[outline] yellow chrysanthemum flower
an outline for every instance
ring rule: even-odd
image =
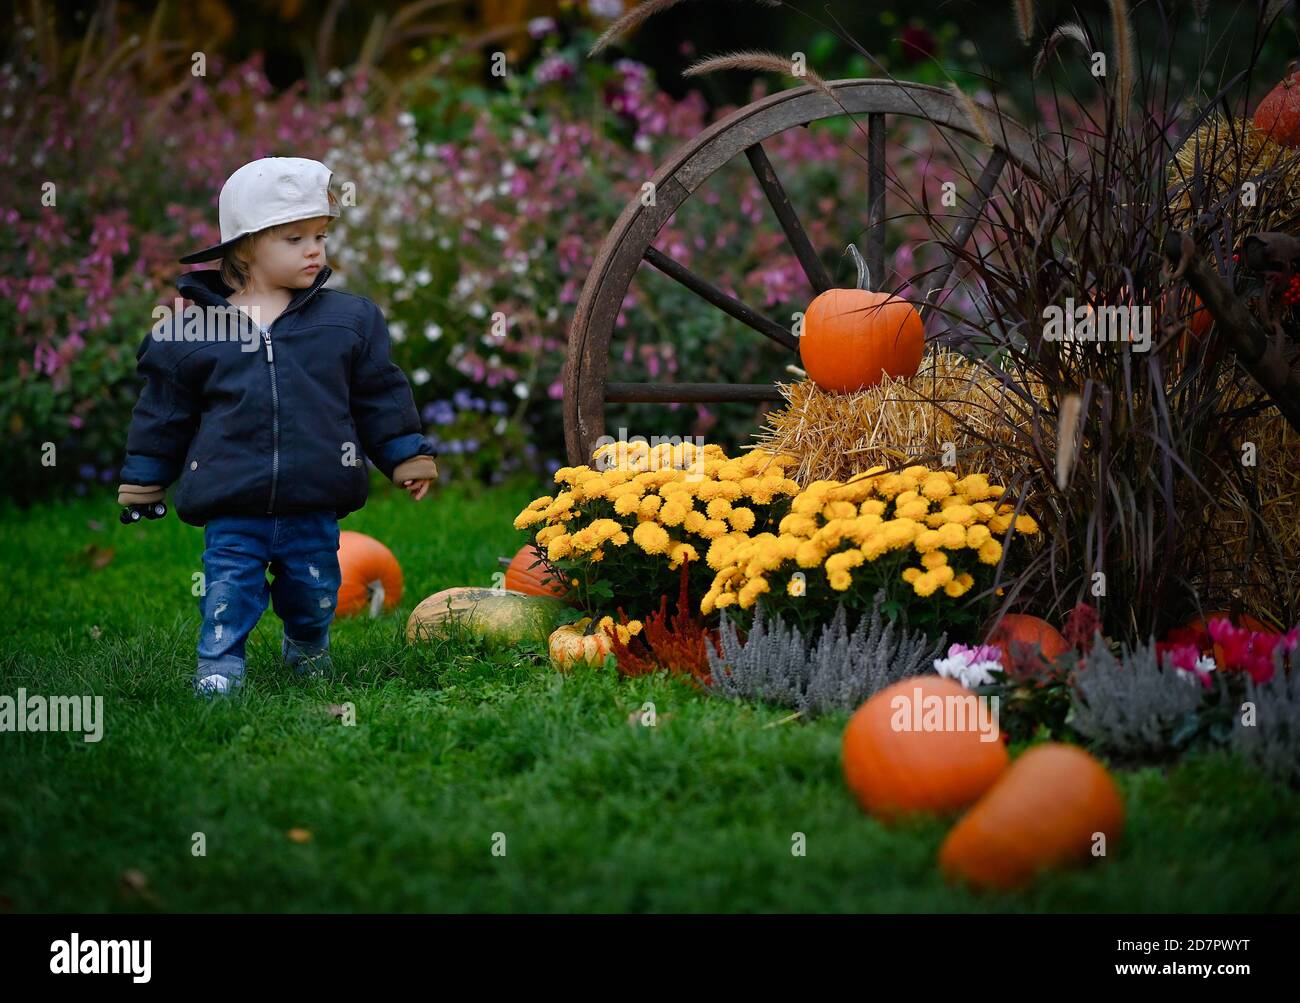
[[[665,503],[658,513],[658,521],[668,527],[680,525],[688,515],[689,510],[678,501],[674,500]]]
[[[978,516],[972,506],[959,504],[946,508],[942,514],[947,522],[968,526],[976,522]]]
[[[929,502],[923,499],[919,499],[896,505],[894,517],[918,520],[924,519],[929,511]]]
[[[1001,558],[1003,549],[1001,543],[994,539],[990,539],[979,548],[978,553],[979,560],[983,563],[988,564],[996,564]]]
[[[653,522],[641,522],[633,532],[633,541],[648,554],[659,554],[664,552],[670,543],[670,539],[666,531],[660,526]]]
[[[549,541],[547,548],[547,553],[548,559],[552,562],[567,556],[572,552],[572,548],[571,537],[566,533],[558,536]]]
[[[525,510],[515,517],[513,524],[514,528],[522,530],[538,522],[542,521],[546,518],[545,513],[537,511]]]
[[[928,529],[919,533],[913,541],[913,546],[916,551],[922,554],[927,554],[936,550],[942,545],[942,541],[938,531]]]
[[[832,501],[823,506],[822,513],[823,518],[828,520],[835,519],[854,519],[858,514],[856,505],[847,501]]]
[[[910,584],[914,583],[916,579],[923,574],[923,569],[916,567],[910,566],[903,569],[901,577],[904,582]]]
[[[607,518],[601,518],[592,522],[590,528],[602,542],[610,539],[622,531],[622,527],[617,521]]]
[[[601,541],[597,535],[592,531],[590,526],[572,534],[571,540],[573,549],[580,551],[592,551],[598,547]]]
[[[886,503],[878,499],[873,499],[862,502],[859,511],[861,516],[874,516],[883,517],[886,507]]]
[[[748,608],[759,595],[770,592],[770,583],[764,576],[757,576],[752,578],[741,588],[740,593],[742,608]],[[749,602],[744,601],[747,593],[750,597]]]
[[[992,538],[991,533],[988,527],[983,525],[975,525],[967,529],[966,534],[966,545],[971,548],[976,549],[980,548]]]
[[[939,584],[932,576],[932,574],[927,572],[915,577],[911,583],[916,594],[922,597],[927,597],[933,594],[936,590]]]
[[[614,501],[614,509],[617,515],[629,515],[639,511],[641,500],[632,494],[622,494]]]
[[[953,598],[957,598],[963,595],[970,590],[974,582],[972,576],[967,573],[963,573],[944,585],[945,594]]]
[[[939,551],[932,551],[923,555],[921,559],[921,563],[924,569],[931,570],[948,563],[948,558],[945,552]]]
[[[1015,518],[1015,528],[1018,533],[1029,535],[1033,535],[1039,533],[1039,527],[1036,521],[1031,516],[1025,515],[1021,515]]]
[[[731,510],[731,505],[729,501],[719,497],[715,497],[707,503],[706,512],[710,519],[725,519]],[[704,498],[703,493],[698,496]]]
[[[700,534],[707,521],[706,516],[702,512],[693,509],[687,512],[682,522],[683,529],[691,533]]]
[[[946,476],[940,474],[927,476],[922,484],[921,492],[927,499],[936,500],[945,498],[953,493],[953,486]]]
[[[679,542],[671,545],[668,551],[670,569],[678,569],[683,561],[693,562],[698,560],[698,554],[694,546],[688,543]]]
[[[967,530],[961,524],[949,522],[942,526],[936,531],[939,535],[941,546],[948,549],[957,549],[965,546],[967,542]]]
[[[740,532],[747,532],[754,527],[756,520],[754,511],[747,507],[738,507],[730,509],[727,519],[733,529]]]
[[[839,571],[828,575],[829,584],[832,589],[838,591],[844,591],[851,587],[852,583],[852,578],[848,571]]]
[[[815,542],[807,541],[800,545],[796,554],[796,561],[800,567],[809,568],[820,566],[824,560],[826,555],[825,549]]]
[[[551,525],[543,528],[536,533],[536,544],[540,547],[544,547],[554,538],[566,532],[566,527],[563,525]]]

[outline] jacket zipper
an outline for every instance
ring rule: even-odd
[[[279,411],[278,392],[270,331],[269,327],[262,329],[271,384],[273,445],[272,462],[272,479],[267,514],[273,514],[278,480],[279,458]]]

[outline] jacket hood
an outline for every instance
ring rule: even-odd
[[[181,295],[203,305],[221,306],[229,305],[228,297],[234,290],[223,281],[219,269],[204,269],[185,273],[176,281],[176,286]],[[313,296],[324,284],[332,273],[330,266],[323,266],[317,274],[311,286],[295,292],[285,310],[287,312]]]

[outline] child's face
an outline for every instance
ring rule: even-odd
[[[286,224],[276,233],[267,235],[257,242],[252,269],[256,273],[257,285],[261,287],[300,289],[310,286],[321,269],[327,264],[326,243],[326,230],[331,218],[325,216]]]

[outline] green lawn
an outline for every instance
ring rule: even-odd
[[[9,625],[0,642],[0,693],[103,694],[107,725],[98,745],[69,734],[0,734],[0,910],[863,911],[1243,911],[1300,909],[1300,886],[1278,878],[1294,872],[1300,796],[1281,790],[1222,755],[1199,756],[1173,769],[1119,772],[1128,810],[1128,829],[1107,864],[1043,880],[1022,896],[984,897],[946,886],[933,863],[946,826],[934,820],[889,830],[860,813],[841,782],[838,751],[844,717],[783,724],[784,710],[724,703],[661,677],[623,682],[609,673],[555,674],[538,651],[407,648],[401,637],[407,613],[420,598],[450,585],[490,583],[498,561],[521,543],[509,520],[534,494],[527,484],[475,494],[450,487],[418,504],[382,485],[366,508],[343,525],[384,539],[403,563],[407,588],[398,612],[378,621],[348,621],[334,628],[335,680],[299,682],[278,669],[280,625],[269,610],[251,639],[247,694],[235,702],[200,703],[190,693],[198,617],[190,576],[201,568],[202,532],[174,518],[125,529],[109,495],[0,516],[0,604]],[[628,720],[647,700],[655,703],[660,721],[653,729]],[[344,701],[356,704],[357,724],[346,728],[329,710]],[[806,856],[791,855],[792,833],[806,834]],[[195,832],[206,834],[206,857],[190,852]],[[505,834],[505,856],[492,855],[495,832]],[[305,843],[288,838],[291,828],[311,832]]]

